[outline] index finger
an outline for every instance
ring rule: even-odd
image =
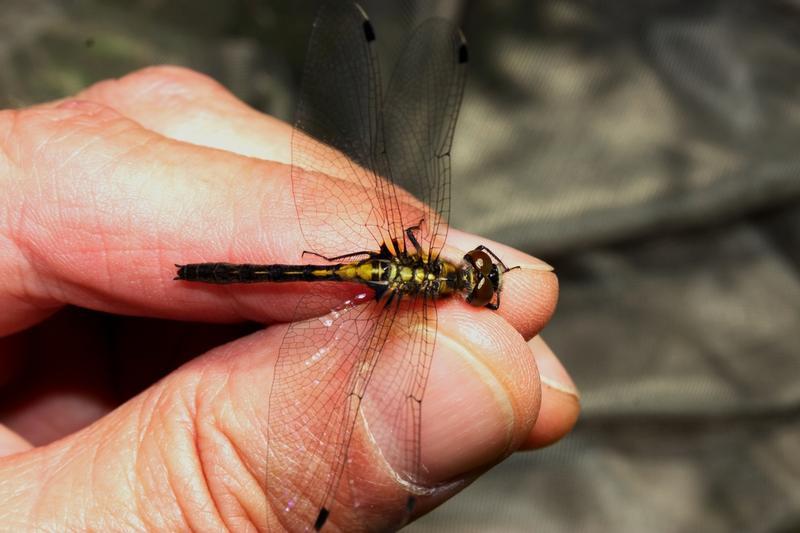
[[[218,83],[204,75],[178,67],[151,67],[120,79],[99,83],[79,95],[105,105],[112,105],[122,113],[164,136],[198,145],[216,148],[266,160],[291,164],[291,128],[288,124],[250,108]],[[466,251],[482,244],[494,250],[509,267],[522,266],[506,276],[500,312],[528,340],[543,328],[553,313],[558,295],[558,281],[548,266],[540,260],[509,247],[472,235],[450,229],[445,254],[448,259],[459,262]],[[348,176],[338,175],[339,166],[326,164],[332,160],[328,150],[320,149],[303,156],[314,159],[315,168],[324,168],[326,173],[347,180]]]
[[[297,224],[288,165],[174,141],[99,103],[72,101],[58,107],[5,113],[5,154],[16,153],[8,174],[20,177],[16,199],[25,203],[11,239],[22,252],[22,273],[27,265],[36,275],[19,281],[40,304],[54,305],[69,303],[114,312],[199,320],[229,321],[250,319],[268,322],[292,320],[297,298],[307,289],[294,284],[239,287],[200,287],[171,282],[175,263],[210,261],[278,263],[298,263],[305,246]],[[553,296],[533,297],[523,289],[509,293],[500,312],[513,311],[510,317],[525,315],[515,302],[553,302]],[[322,286],[333,301],[362,288]],[[542,325],[542,320],[518,327],[527,336]],[[528,313],[529,316],[549,316],[549,312]]]

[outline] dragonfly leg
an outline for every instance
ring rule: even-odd
[[[425,219],[421,219],[416,225],[410,227],[405,230],[406,235],[409,240],[415,248],[417,255],[421,256],[423,251],[421,246],[414,234],[414,232],[419,230],[424,220]]]
[[[383,304],[384,309],[388,309],[395,297],[397,298],[397,302],[399,303],[401,296],[396,290],[386,290],[380,297],[385,300]]]

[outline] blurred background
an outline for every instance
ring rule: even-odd
[[[454,144],[452,224],[538,255],[556,267],[562,290],[558,313],[543,335],[568,367],[583,395],[583,414],[572,436],[544,451],[513,456],[446,505],[409,527],[408,531],[665,532],[800,532],[800,3],[796,0],[685,1],[655,0],[515,0],[394,3],[376,0],[363,3],[389,48],[408,20],[434,12],[460,22],[471,44],[471,71]],[[260,0],[0,0],[0,107],[18,107],[70,95],[96,81],[158,63],[182,64],[209,74],[253,106],[290,121],[316,3]]]

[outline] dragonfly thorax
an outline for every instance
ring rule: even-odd
[[[382,280],[385,285],[386,290],[403,295],[424,295],[430,298],[440,298],[461,290],[462,285],[460,269],[452,263],[440,259],[430,260],[419,255],[405,254],[400,254],[385,262]]]
[[[369,270],[373,272],[371,285],[378,290],[379,296],[387,292],[403,295],[424,295],[430,298],[439,298],[458,293],[464,296],[465,300],[473,306],[497,309],[502,282],[502,264],[497,264],[483,246],[466,253],[460,265],[441,259],[430,260],[417,254],[399,254],[388,259],[372,259],[365,262],[372,265]]]

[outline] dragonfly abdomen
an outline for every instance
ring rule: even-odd
[[[217,284],[276,282],[307,282],[340,281],[366,284],[382,294],[386,291],[407,295],[423,294],[433,298],[445,296],[462,289],[459,269],[451,263],[439,261],[430,264],[416,256],[402,256],[389,259],[373,257],[367,260],[336,264],[320,265],[250,264],[216,263],[201,263],[178,265],[176,280]]]
[[[304,281],[308,282],[331,281],[349,281],[365,283],[381,281],[385,267],[377,259],[357,262],[327,265],[246,264],[218,263],[202,263],[178,265],[176,280],[217,284],[275,282],[289,282]]]
[[[337,275],[337,271],[342,265],[317,265],[249,264],[215,263],[199,263],[195,264],[178,265],[176,280],[220,284],[239,283],[310,281],[329,281],[342,279]]]

